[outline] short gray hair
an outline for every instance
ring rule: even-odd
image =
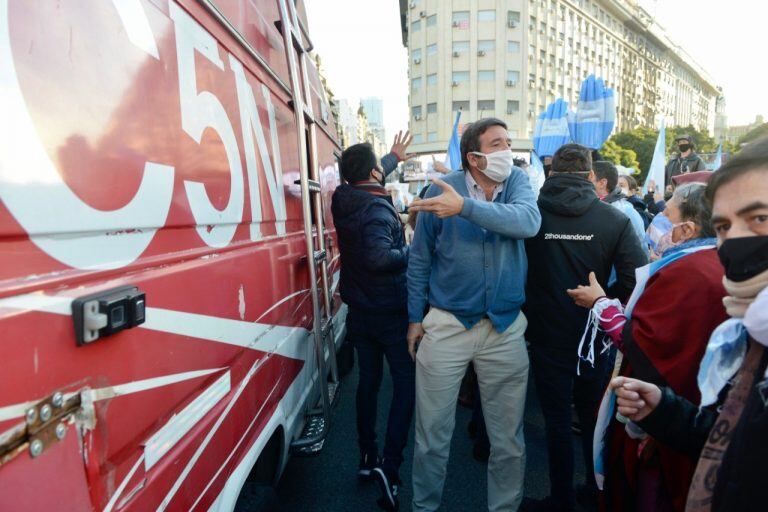
[[[699,183],[689,183],[677,187],[674,192],[671,200],[675,201],[679,209],[682,221],[690,221],[700,227],[700,238],[708,238],[717,236],[711,222],[712,210],[710,205],[706,198],[706,185]]]

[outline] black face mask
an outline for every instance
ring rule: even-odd
[[[543,168],[545,172],[546,173],[548,174],[551,170],[551,164],[543,164]]]
[[[747,280],[768,270],[768,235],[746,237],[727,239],[718,250],[718,256],[725,270],[726,277],[732,281],[739,282]]]
[[[683,145],[679,145],[678,147],[681,153],[682,153],[686,152],[692,148],[692,145],[688,144],[681,144]]]

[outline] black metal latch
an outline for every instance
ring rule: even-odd
[[[72,311],[77,345],[85,345],[93,342],[98,339],[144,323],[146,318],[146,294],[134,286],[123,286],[75,299],[72,304]]]

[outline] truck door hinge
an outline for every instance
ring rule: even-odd
[[[81,409],[81,397],[79,393],[67,396],[60,392],[56,392],[27,409],[24,416],[25,423],[0,435],[0,466],[14,458],[26,450],[32,458],[38,457],[43,453],[54,443],[60,441],[65,437],[67,430],[67,421]]]

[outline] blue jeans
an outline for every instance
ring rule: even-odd
[[[580,375],[576,375],[576,359],[569,354],[565,358],[562,353],[556,353],[536,348],[534,343],[531,348],[531,363],[537,395],[544,418],[548,453],[550,485],[550,493],[553,499],[560,504],[570,507],[575,504],[575,493],[573,484],[574,468],[574,456],[571,403],[573,403],[580,423],[582,448],[587,477],[586,482],[587,487],[596,491],[593,467],[593,437],[598,408],[613,367],[615,353],[613,349],[608,353],[596,357],[594,369],[589,363],[581,361],[580,366]]]
[[[378,393],[383,375],[383,357],[387,358],[393,385],[393,395],[390,407],[383,453],[382,468],[390,479],[398,480],[399,468],[403,460],[403,451],[406,445],[414,410],[415,394],[415,365],[408,352],[406,339],[408,324],[407,312],[392,314],[371,314],[350,308],[346,321],[348,338],[354,345],[358,356],[359,380],[356,399],[357,413],[357,429],[361,453],[378,454],[376,439],[376,426]]]

